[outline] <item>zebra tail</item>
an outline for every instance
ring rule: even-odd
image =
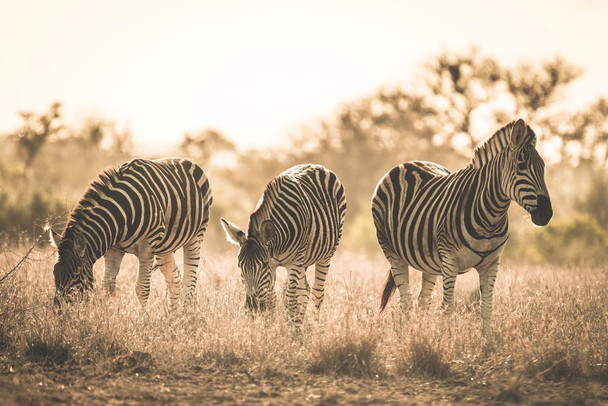
[[[381,303],[379,309],[380,315],[384,311],[391,297],[396,290],[396,286],[391,271],[389,270],[387,278],[382,295],[381,299]]]

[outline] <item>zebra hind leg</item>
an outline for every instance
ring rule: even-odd
[[[421,310],[428,310],[430,303],[430,299],[432,291],[436,282],[437,276],[435,275],[424,272],[422,272],[422,285],[420,293],[418,300],[418,305]]]
[[[315,265],[315,278],[312,289],[312,299],[316,309],[319,311],[324,299],[324,295],[325,285],[326,279],[330,264],[330,259],[326,259],[318,262]]]
[[[395,284],[399,291],[400,295],[400,304],[403,311],[407,312],[411,310],[411,306],[412,300],[410,291],[409,276],[409,266],[405,262],[392,260],[391,263],[391,273],[393,277]]]
[[[102,287],[104,291],[110,294],[114,294],[115,290],[116,282],[116,278],[119,271],[121,262],[126,252],[114,248],[110,248],[104,256],[104,269],[102,281]]]
[[[167,285],[167,291],[169,298],[169,307],[171,311],[175,311],[178,307],[180,295],[180,279],[179,270],[176,264],[173,252],[167,254],[157,255],[156,261],[159,268],[163,274]]]
[[[200,238],[196,238],[183,247],[184,259],[184,269],[182,285],[184,296],[184,306],[189,307],[193,306],[200,261],[201,244],[202,242]]]

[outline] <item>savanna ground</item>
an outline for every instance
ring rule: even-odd
[[[60,402],[84,404],[177,403],[230,403],[311,404],[464,403],[587,404],[608,403],[608,271],[606,267],[540,267],[504,265],[498,277],[494,301],[494,348],[490,351],[482,342],[475,270],[458,278],[454,314],[447,316],[440,309],[441,292],[436,285],[431,311],[403,316],[395,296],[384,315],[378,316],[379,295],[389,266],[384,259],[340,252],[335,256],[326,286],[326,300],[318,316],[310,305],[305,326],[298,334],[287,322],[282,305],[273,317],[253,319],[244,312],[244,295],[232,248],[224,254],[207,254],[197,289],[197,307],[174,314],[167,314],[164,281],[159,271],[153,273],[152,292],[147,317],[141,317],[135,293],[136,259],[126,255],[118,280],[116,296],[106,297],[98,288],[104,261],[95,264],[96,290],[86,302],[66,307],[60,315],[52,310],[54,251],[46,249],[34,252],[24,265],[0,283],[0,395],[2,404],[46,404]],[[25,250],[4,250],[0,264],[4,275],[20,259]],[[413,272],[413,290],[420,289],[420,273]],[[286,276],[281,267],[278,271],[278,290]]]

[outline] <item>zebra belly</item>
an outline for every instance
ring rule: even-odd
[[[479,269],[491,264],[495,262],[502,253],[503,249],[499,249],[486,256],[482,256],[467,247],[462,247],[457,251],[452,254],[452,263],[457,263],[457,270],[458,274],[464,274],[474,268]],[[437,266],[430,266],[426,263],[415,262],[411,259],[404,258],[406,263],[419,271],[434,275],[442,275],[441,265]],[[441,260],[437,259],[437,264],[441,264]]]
[[[129,246],[123,246],[119,243],[115,244],[114,248],[118,249],[126,253],[135,255],[139,258],[145,256],[150,256],[154,255],[152,248],[147,239],[142,239],[133,244]]]
[[[504,249],[504,243],[492,251],[484,255],[474,251],[466,247],[462,247],[456,254],[457,263],[460,265],[461,273],[463,273],[472,268],[480,269],[495,262],[501,256]]]

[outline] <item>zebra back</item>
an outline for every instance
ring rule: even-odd
[[[308,264],[333,254],[341,238],[346,209],[346,199],[343,185],[334,173],[320,165],[307,164],[293,167],[280,174],[268,184],[255,210],[251,215],[248,230],[248,238],[259,236],[262,224],[265,220],[272,220],[277,230],[276,239],[270,245],[272,254],[290,257],[298,254],[303,256]]]

